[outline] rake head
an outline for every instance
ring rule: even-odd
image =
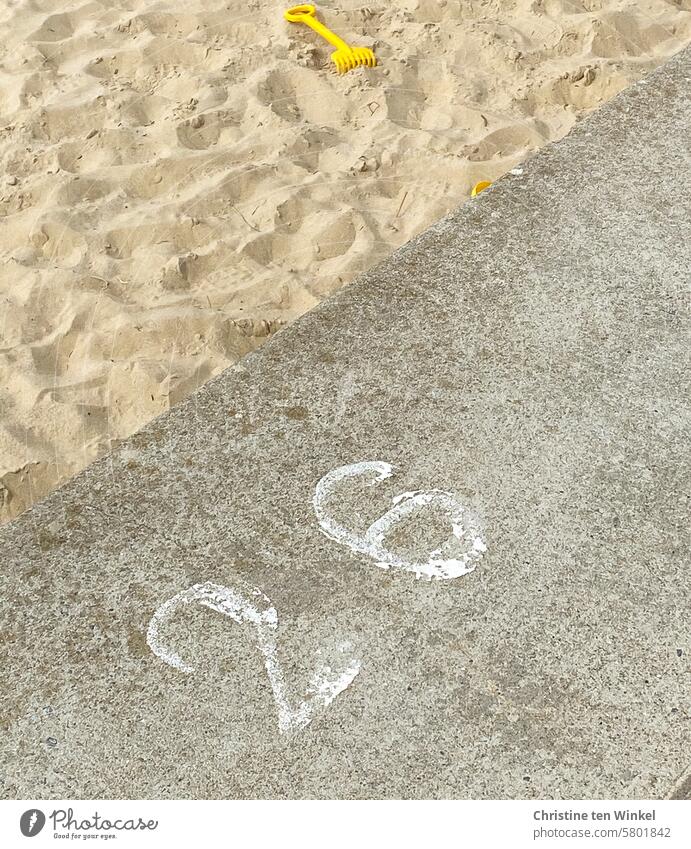
[[[331,58],[335,65],[340,75],[360,66],[375,67],[377,63],[376,57],[371,49],[363,47],[340,48],[331,54]]]

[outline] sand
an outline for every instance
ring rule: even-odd
[[[393,4],[328,0],[318,6],[323,20],[353,44],[373,47],[381,66],[339,76],[331,69],[328,46],[306,28],[282,21],[283,5],[263,0],[84,1],[8,0],[0,10],[0,519],[7,521],[99,456],[464,200],[477,180],[499,178],[541,146],[566,134],[576,121],[691,41],[690,0],[514,0],[407,0]]]

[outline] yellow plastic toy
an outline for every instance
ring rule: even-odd
[[[332,32],[316,18],[316,10],[314,5],[308,4],[291,7],[283,15],[288,22],[302,23],[308,26],[337,48],[330,56],[340,74],[345,73],[357,67],[362,66],[374,67],[377,63],[376,57],[371,49],[363,47],[352,47]]]
[[[476,183],[471,192],[471,197],[475,197],[487,188],[492,185],[492,182],[487,180],[483,180]]]

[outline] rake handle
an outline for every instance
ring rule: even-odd
[[[284,17],[288,22],[302,23],[308,26],[313,30],[338,49],[349,51],[351,49],[349,45],[330,30],[316,18],[316,10],[314,5],[308,4],[302,4],[289,9],[284,13]]]

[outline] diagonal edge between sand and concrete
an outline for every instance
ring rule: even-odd
[[[5,798],[463,797],[654,798],[683,795],[689,769],[688,369],[690,51],[686,51],[614,99],[559,142],[433,227],[98,462],[0,532],[0,685],[3,729],[0,780]]]

